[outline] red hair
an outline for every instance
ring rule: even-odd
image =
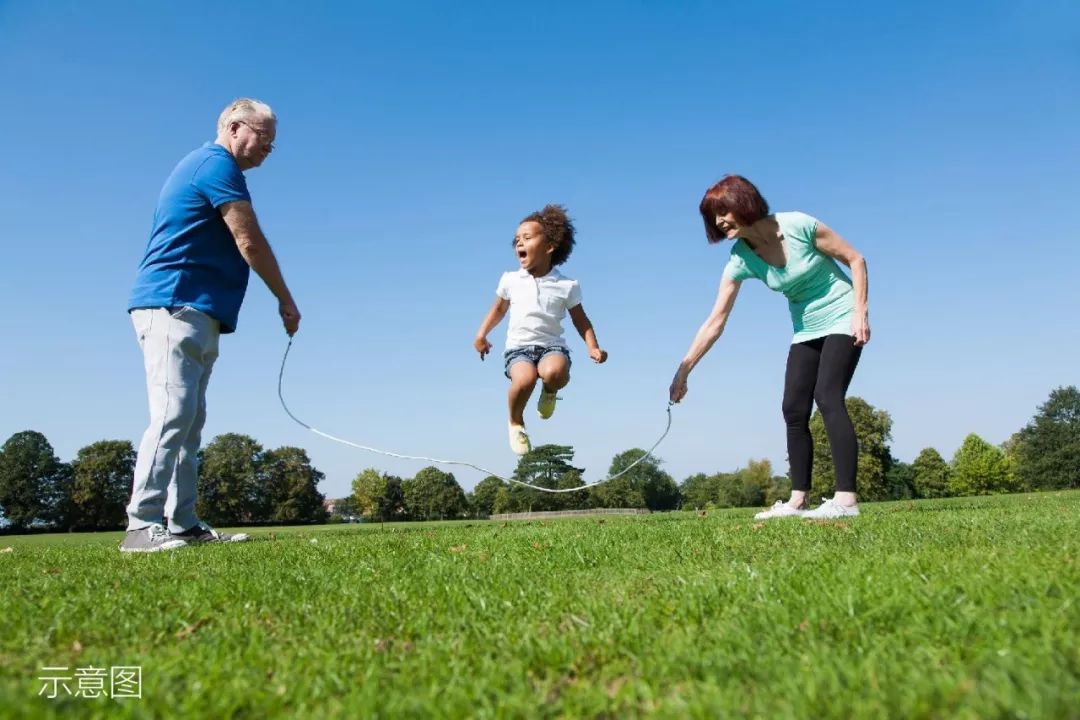
[[[747,226],[769,215],[769,207],[767,202],[755,186],[744,177],[732,174],[726,176],[707,190],[699,205],[699,209],[703,219],[707,238],[710,243],[717,243],[727,238],[716,228],[716,217],[732,213],[740,226]]]

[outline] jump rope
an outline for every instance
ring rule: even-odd
[[[278,382],[278,395],[283,409],[293,421],[310,431],[329,440],[365,451],[382,455],[401,459],[425,461],[441,465],[454,465],[468,467],[495,477],[504,482],[513,483],[538,491],[550,493],[563,493],[581,491],[613,480],[623,475],[647,458],[651,457],[654,450],[666,437],[671,427],[671,411],[672,403],[668,403],[666,410],[666,427],[659,438],[646,453],[618,473],[594,482],[571,488],[547,488],[520,481],[511,477],[504,477],[478,465],[469,462],[404,454],[382,450],[349,441],[322,431],[302,421],[291,412],[283,397],[283,382],[285,366],[294,340],[290,337],[282,360]]]

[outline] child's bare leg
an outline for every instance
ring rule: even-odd
[[[531,362],[521,361],[511,364],[509,371],[511,382],[508,397],[510,420],[512,424],[524,426],[523,412],[533,391],[538,376],[537,369]]]
[[[539,377],[543,380],[544,391],[551,393],[558,391],[567,385],[569,381],[569,362],[566,356],[558,352],[552,352],[545,355],[541,360],[537,369]]]

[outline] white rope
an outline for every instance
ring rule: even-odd
[[[469,467],[508,483],[513,483],[542,492],[557,493],[576,492],[608,482],[621,476],[650,456],[655,449],[667,435],[671,426],[671,402],[667,408],[667,424],[663,433],[647,452],[620,472],[598,481],[571,488],[547,488],[534,485],[511,478],[506,478],[482,467],[468,462],[411,455],[386,451],[352,442],[324,432],[298,419],[289,409],[283,397],[283,379],[286,362],[293,340],[290,338],[282,360],[278,383],[278,391],[279,399],[284,410],[293,421],[314,433],[330,440],[362,450],[400,459],[417,460],[446,465],[455,465]]]

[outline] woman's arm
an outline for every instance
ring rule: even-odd
[[[819,251],[842,262],[850,268],[855,296],[855,316],[852,322],[852,331],[856,346],[862,346],[870,341],[870,329],[868,317],[868,282],[867,265],[864,257],[841,236],[819,220],[815,236],[815,245]]]
[[[734,304],[742,281],[736,281],[724,276],[721,282],[716,302],[708,317],[699,329],[686,355],[679,366],[669,389],[670,400],[674,403],[679,402],[687,393],[687,379],[689,374],[721,335]]]

